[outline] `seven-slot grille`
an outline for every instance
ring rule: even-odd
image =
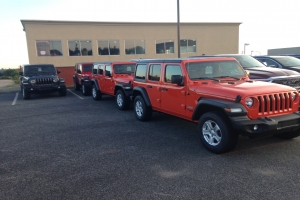
[[[288,112],[291,108],[292,110],[292,93],[288,92],[290,93],[282,93],[267,95],[257,96],[257,97],[259,104],[259,109],[258,113],[263,115],[266,114],[272,114],[277,113]]]
[[[36,79],[36,85],[53,85],[53,78],[38,78],[40,79]]]

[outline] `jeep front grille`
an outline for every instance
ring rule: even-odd
[[[39,78],[41,79],[36,79],[36,85],[53,85],[53,78]]]
[[[259,104],[259,109],[258,113],[261,115],[273,114],[276,113],[289,112],[292,107],[292,102],[291,93],[279,93],[277,94],[265,95],[261,96],[257,96],[257,97]]]

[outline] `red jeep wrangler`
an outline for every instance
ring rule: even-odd
[[[130,97],[132,93],[132,89],[133,75],[135,68],[136,62],[96,62],[93,66],[91,81],[92,91],[92,95],[94,100],[99,100],[102,98],[102,94],[113,95],[111,96],[116,96],[116,102],[119,109],[122,110],[128,109],[130,106]]]
[[[76,63],[75,66],[75,71],[73,77],[74,85],[74,89],[77,90],[78,90],[82,89],[82,94],[85,96],[89,94],[91,90],[91,85],[90,76],[92,75],[93,63],[94,62],[84,62],[82,63]]]
[[[250,81],[243,69],[234,58],[216,58],[201,58],[193,59],[189,58],[177,59],[154,59],[136,60],[137,63],[134,77],[132,98],[134,102],[133,105],[136,117],[142,121],[150,119],[153,110],[158,111],[180,117],[191,121],[198,122],[198,127],[200,134],[200,139],[205,148],[214,153],[223,153],[234,149],[238,141],[238,135],[253,137],[265,135],[274,135],[280,138],[289,139],[296,137],[300,135],[300,113],[298,112],[299,100],[299,95],[296,89],[288,86],[266,82]]]

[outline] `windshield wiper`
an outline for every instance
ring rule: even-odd
[[[215,78],[207,77],[199,77],[197,78],[193,78],[190,80],[197,80],[195,79],[206,80],[213,80],[219,82],[219,80]]]
[[[239,80],[241,79],[236,77],[230,76],[219,76],[217,77],[213,77],[216,78],[233,78],[237,80]]]

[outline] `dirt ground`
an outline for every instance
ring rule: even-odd
[[[19,84],[15,84],[13,80],[0,80],[0,93],[7,92],[15,92],[20,90],[20,88]]]

